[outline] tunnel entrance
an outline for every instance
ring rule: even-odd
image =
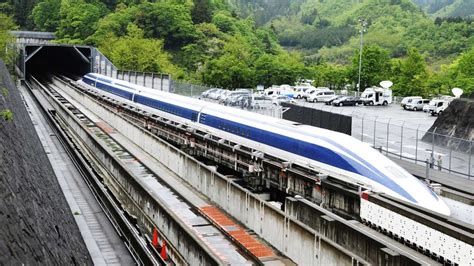
[[[68,76],[72,78],[80,77],[87,73],[92,72],[92,51],[91,47],[84,46],[62,45],[55,45],[50,44],[46,45],[26,45],[24,52],[24,72],[26,76],[32,75],[36,77],[46,77],[52,74],[59,74]]]

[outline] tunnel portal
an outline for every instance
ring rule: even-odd
[[[26,45],[24,48],[24,71],[26,78],[30,75],[44,77],[53,74],[59,74],[74,77],[80,77],[87,73],[92,72],[93,68],[93,59],[92,48],[87,46],[64,45],[44,44],[39,45]]]

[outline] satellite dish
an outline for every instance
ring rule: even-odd
[[[457,98],[458,98],[463,94],[463,90],[459,88],[453,88],[452,91],[453,95]]]
[[[380,86],[386,89],[390,88],[393,84],[393,82],[386,80],[388,81],[382,81],[380,82]]]

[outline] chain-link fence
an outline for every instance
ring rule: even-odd
[[[352,135],[364,142],[368,143],[375,148],[388,155],[426,166],[439,171],[452,173],[472,179],[474,175],[473,147],[474,145],[473,141],[454,137],[436,133],[436,128],[433,133],[419,127],[406,126],[406,121],[392,121],[392,119],[381,119],[375,116],[365,114],[353,113],[352,130]]]
[[[194,97],[198,97],[205,91],[211,89],[210,87],[188,83],[178,81],[174,80],[171,80],[170,92],[181,95],[185,96]]]
[[[253,101],[247,98],[244,98],[240,101],[234,102],[231,104],[226,104],[226,106],[249,111],[260,114],[277,118],[282,118],[282,115],[286,108],[279,105],[274,104],[270,101],[269,103],[263,103],[260,101]],[[211,102],[217,103],[224,104],[222,101],[214,100],[207,98],[201,98],[202,93],[212,88],[211,87],[172,80],[171,83],[171,88],[170,92],[185,96],[192,97]]]

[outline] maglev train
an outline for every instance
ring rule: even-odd
[[[297,165],[323,173],[348,182],[361,184],[373,191],[385,193],[396,198],[407,201],[432,211],[446,215],[450,215],[450,209],[436,194],[421,181],[368,145],[348,135],[328,130],[261,115],[200,100],[148,88],[94,73],[88,73],[78,82],[87,84],[99,93],[140,108],[144,110],[214,135]]]

